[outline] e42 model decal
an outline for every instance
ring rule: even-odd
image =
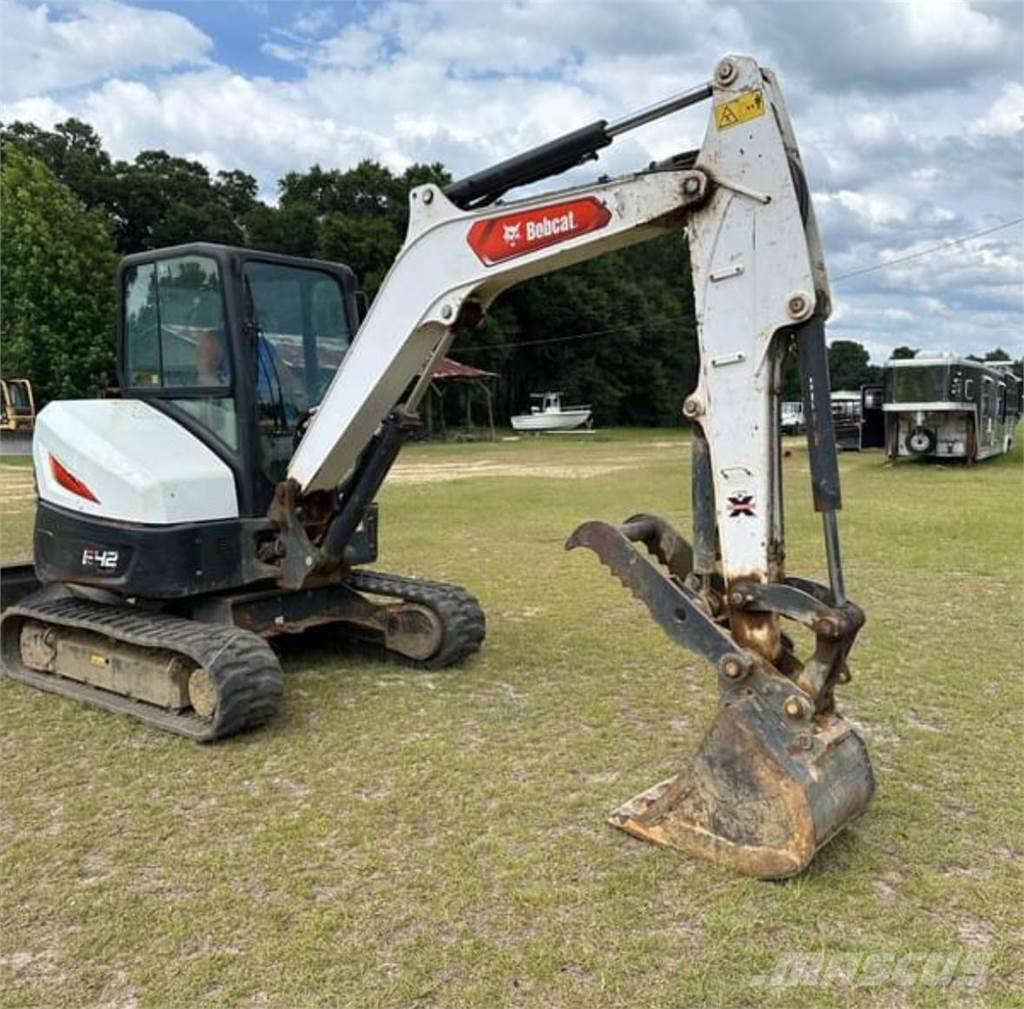
[[[532,210],[507,214],[474,222],[467,235],[468,244],[485,265],[491,265],[547,247],[605,227],[611,219],[611,214],[606,205],[595,197],[587,197]]]
[[[754,497],[752,494],[741,492],[728,496],[727,501],[729,512],[729,517],[749,516],[755,517]]]
[[[111,571],[116,569],[120,555],[119,551],[92,547],[87,547],[82,550],[81,564],[82,568],[97,568],[103,571]]]

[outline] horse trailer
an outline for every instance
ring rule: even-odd
[[[900,457],[959,458],[974,462],[1009,451],[1022,410],[1022,379],[1014,373],[1010,362],[980,362],[959,358],[951,354],[888,361],[884,369],[884,388],[885,444],[888,457],[894,460]]]

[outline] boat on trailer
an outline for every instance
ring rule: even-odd
[[[1022,379],[1014,373],[1011,362],[978,362],[946,354],[886,362],[884,373],[884,403],[886,451],[890,459],[901,457],[962,458],[972,462],[1008,452],[1013,444],[1014,434],[1022,412]]]
[[[542,393],[531,393],[531,397],[541,401],[536,405],[532,405],[530,413],[511,416],[513,430],[524,432],[570,431],[592,423],[592,411],[590,405],[582,405],[562,407],[562,392],[546,392]]]

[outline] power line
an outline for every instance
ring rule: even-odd
[[[958,246],[978,237],[994,233],[1024,222],[1024,215],[1006,222],[957,237],[937,246],[884,261],[837,276],[831,279],[836,282],[920,258]],[[489,345],[481,345],[456,348],[459,354],[488,350],[518,349],[522,347],[546,345],[576,341],[623,332],[642,327],[647,330],[663,328],[665,323],[641,324],[633,323],[567,336]]]
[[[481,345],[457,348],[460,354],[473,351],[507,349],[550,344],[581,340],[621,332],[632,329],[644,328],[648,330],[652,328],[661,328],[664,324],[654,323],[650,324],[634,323],[567,336],[490,345]]]
[[[960,245],[974,238],[1000,231],[1020,223],[1024,220],[1024,215],[1013,220],[956,238],[937,246],[884,261],[843,274],[833,278],[836,282],[853,277],[919,258]]]

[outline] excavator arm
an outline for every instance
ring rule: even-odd
[[[459,332],[476,324],[499,293],[519,282],[683,227],[689,240],[701,359],[699,384],[682,406],[694,429],[693,547],[661,519],[636,515],[621,525],[587,522],[570,537],[568,547],[587,546],[642,601],[673,640],[706,656],[717,668],[722,707],[697,756],[681,774],[628,802],[611,821],[637,835],[710,858],[761,877],[798,873],[835,833],[867,808],[875,783],[861,738],[834,710],[833,688],[848,677],[846,658],[864,615],[846,599],[836,519],[840,499],[824,333],[830,298],[823,254],[796,141],[775,75],[749,58],[730,56],[718,62],[711,81],[614,123],[600,122],[445,188],[427,184],[411,191],[408,236],[291,462],[272,512],[285,532],[284,578],[296,587],[322,567],[343,562],[344,548],[391,465],[432,372]],[[795,342],[801,364],[813,499],[822,514],[829,585],[785,575],[779,397],[784,356]],[[713,111],[702,148],[621,178],[493,205],[507,189],[553,175],[590,158],[622,132],[706,99]],[[314,546],[294,516],[304,498],[340,488],[339,508],[324,537]],[[814,636],[815,652],[802,660],[781,628],[783,618],[804,624]]]

